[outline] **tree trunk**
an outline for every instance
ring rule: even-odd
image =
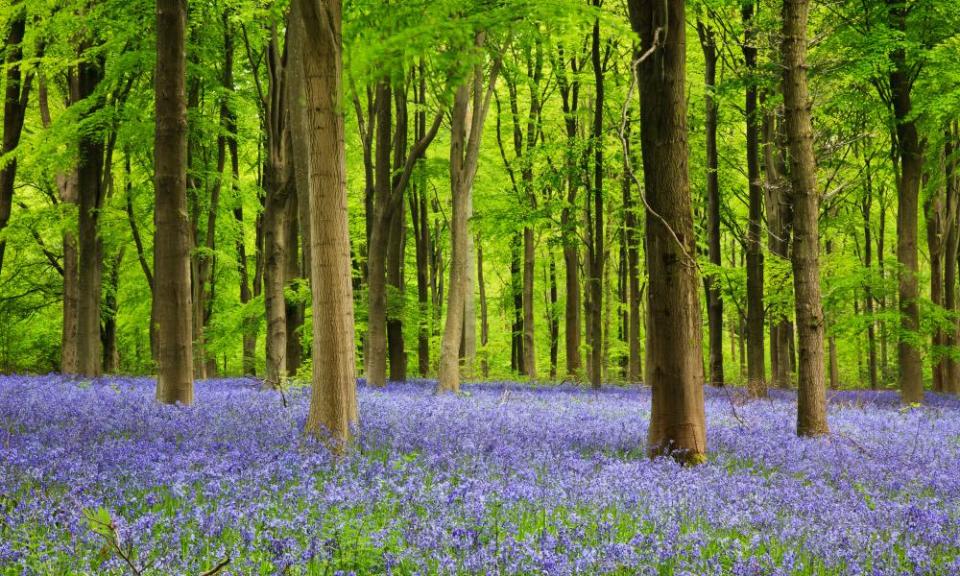
[[[401,208],[393,212],[389,227],[390,231],[389,240],[387,248],[387,284],[392,296],[388,299],[387,316],[387,329],[390,375],[390,380],[394,382],[405,382],[407,378],[407,360],[403,335],[404,299],[404,288],[403,265],[406,241],[406,220],[405,213]]]
[[[593,26],[591,56],[592,67],[594,72],[595,94],[591,140],[589,145],[593,154],[593,181],[587,203],[592,205],[593,222],[590,236],[589,287],[589,311],[590,335],[592,339],[588,342],[591,356],[589,369],[591,385],[595,390],[601,387],[603,359],[603,326],[602,322],[603,308],[603,274],[605,262],[603,194],[603,123],[604,101],[604,65],[602,61],[600,31],[600,21],[596,19]],[[600,7],[600,0],[594,0],[594,6]]]
[[[76,236],[72,230],[67,229],[63,233],[63,258],[64,280],[61,371],[65,374],[77,374],[79,367],[78,350],[77,346],[78,328],[77,324],[78,318],[79,291],[78,276],[79,255],[76,243]],[[76,179],[76,172],[72,171],[67,175],[58,175],[61,202],[67,206],[77,204]],[[153,330],[151,325],[151,336]],[[153,319],[151,314],[151,324]]]
[[[193,400],[192,309],[190,279],[190,225],[187,213],[186,188],[187,154],[187,124],[185,87],[186,65],[186,48],[185,37],[187,9],[185,0],[157,0],[157,56],[155,77],[156,99],[155,173],[156,181],[155,234],[154,246],[156,318],[158,325],[158,357],[159,371],[156,394],[159,402],[191,404]]]
[[[709,262],[716,266],[721,266],[720,221],[720,199],[718,173],[717,133],[718,119],[718,106],[714,94],[716,83],[716,66],[718,58],[714,32],[710,27],[698,21],[698,31],[705,62],[705,127],[707,171],[706,180],[708,249]],[[724,386],[723,359],[723,304],[719,287],[714,276],[705,276],[704,280],[706,295],[709,332],[709,381],[712,385],[720,387]]]
[[[451,231],[451,261],[447,311],[442,341],[438,387],[438,392],[458,393],[460,387],[459,352],[463,331],[464,307],[467,287],[466,282],[468,253],[468,220],[472,203],[471,196],[478,163],[484,122],[488,112],[500,66],[499,58],[494,63],[489,75],[487,88],[482,87],[483,74],[480,64],[474,67],[472,81],[465,82],[456,90],[451,118],[450,173],[453,207],[450,225]],[[484,44],[483,34],[477,34],[476,41],[478,46]]]
[[[930,194],[924,203],[924,208],[927,231],[928,254],[930,263],[930,298],[933,305],[939,307],[943,306],[943,285],[942,260],[945,228],[944,200],[942,191],[938,189]],[[946,366],[944,361],[942,348],[945,338],[944,330],[938,324],[934,329],[931,340],[932,382],[933,390],[937,392],[944,392]]]
[[[670,453],[687,463],[697,463],[705,460],[706,432],[703,393],[703,367],[700,326],[699,284],[694,260],[696,248],[687,167],[687,139],[685,85],[686,70],[684,1],[645,2],[641,0],[630,0],[628,4],[633,28],[640,34],[643,50],[654,49],[639,65],[640,120],[645,189],[647,194],[646,245],[648,283],[647,380],[652,388],[652,409],[648,439],[651,455]]]
[[[119,279],[120,267],[125,252],[122,247],[111,260],[107,278],[107,286],[104,296],[103,324],[102,329],[102,348],[103,352],[102,367],[103,372],[109,374],[115,374],[119,372],[120,360],[116,341],[117,333],[117,324]]]
[[[576,163],[576,155],[578,134],[579,86],[578,72],[582,66],[575,55],[569,59],[573,74],[572,80],[567,77],[565,56],[561,48],[556,65],[558,89],[561,95],[567,143],[564,166],[565,172],[566,200],[561,211],[561,233],[563,240],[563,252],[565,275],[564,343],[566,362],[566,377],[579,380],[582,364],[581,347],[581,292],[579,272],[580,264],[579,249],[581,242],[577,233],[577,220],[575,216],[577,194],[580,183]]]
[[[341,5],[339,0],[298,0],[293,4],[290,19],[294,33],[293,50],[302,50],[302,69],[294,70],[294,74],[301,74],[307,112],[308,156],[299,155],[308,164],[310,213],[313,334],[313,388],[306,428],[307,433],[328,438],[335,450],[343,451],[351,441],[352,431],[358,420],[355,374],[354,320],[347,204],[342,91]]]
[[[746,247],[747,282],[747,387],[753,397],[764,397],[767,393],[765,370],[764,331],[765,326],[764,315],[763,255],[760,238],[762,228],[763,192],[759,169],[759,130],[757,78],[757,49],[755,45],[754,17],[755,3],[750,0],[742,5],[742,18],[745,26],[744,41],[742,49],[747,69],[745,104],[747,173],[749,185],[749,217]]]
[[[809,0],[785,0],[783,5],[782,30],[783,86],[786,129],[791,162],[791,177],[794,214],[794,244],[792,258],[793,263],[797,326],[799,339],[797,433],[802,436],[811,436],[829,433],[826,415],[826,404],[823,369],[823,315],[820,297],[818,241],[819,199],[816,178],[816,167],[813,149],[813,133],[806,73],[806,35]]]
[[[26,11],[25,7],[18,7],[9,22],[9,30],[5,40],[6,66],[5,80],[2,146],[0,153],[4,156],[10,154],[18,147],[26,113],[32,77],[30,73],[24,75],[21,61],[23,56],[22,45],[25,33]],[[6,228],[11,214],[17,166],[17,160],[15,155],[0,168],[0,233]],[[2,269],[6,243],[5,238],[0,238],[0,273]]]
[[[527,374],[524,362],[522,330],[523,326],[523,308],[521,262],[522,258],[521,249],[522,237],[515,235],[511,249],[511,288],[513,300],[513,307],[514,319],[511,332],[511,369],[522,375]]]
[[[549,294],[547,318],[548,328],[550,340],[550,381],[556,381],[558,370],[559,340],[559,316],[557,311],[558,299],[557,270],[555,255],[551,248],[549,262]]]
[[[957,345],[959,324],[956,318],[957,308],[956,288],[957,278],[958,252],[960,252],[960,194],[958,176],[955,139],[959,136],[948,125],[945,135],[944,155],[945,159],[945,175],[947,214],[949,226],[945,256],[944,279],[944,305],[948,313],[952,315],[952,328],[946,331],[944,343],[948,350],[953,350]],[[946,374],[945,391],[954,394],[960,393],[960,365],[952,355],[946,357]]]
[[[416,160],[417,171],[409,202],[414,233],[417,277],[418,319],[417,344],[418,371],[421,377],[427,377],[430,372],[430,336],[433,330],[433,310],[431,306],[431,265],[432,259],[431,236],[428,209],[425,163],[425,151]],[[418,107],[415,113],[415,139],[420,142],[426,134],[426,76],[421,62],[416,73],[416,92]]]
[[[919,348],[912,343],[920,328],[917,239],[919,191],[923,161],[921,144],[912,110],[911,92],[912,82],[912,72],[906,61],[906,51],[902,45],[890,52],[892,68],[889,74],[889,81],[893,110],[896,121],[896,147],[901,169],[898,181],[897,239],[898,277],[898,301],[900,313],[900,335],[898,347],[900,397],[904,404],[923,403],[923,392],[922,361]],[[891,25],[895,29],[905,32],[907,6],[899,0],[887,0]]]
[[[286,255],[285,270],[285,287],[296,292],[299,278],[303,278],[302,261],[298,248],[301,228],[299,221],[299,210],[300,196],[304,194],[296,185],[296,179],[293,180],[286,209],[287,219],[285,234]],[[304,308],[303,303],[296,299],[285,299],[286,333],[286,365],[285,370],[288,375],[295,375],[300,368],[303,358],[302,340],[300,332],[304,323]]]
[[[862,209],[864,236],[864,266],[870,275],[872,274],[873,266],[873,247],[871,223],[871,217],[873,190],[872,174],[869,153],[864,157],[865,187],[862,204]],[[878,389],[878,373],[876,335],[876,321],[874,317],[874,301],[871,283],[872,277],[864,286],[864,302],[866,314],[868,318],[868,376],[870,388],[874,390]]]
[[[766,209],[768,233],[768,249],[770,253],[784,259],[789,258],[790,212],[789,184],[784,182],[785,169],[779,135],[782,131],[778,125],[775,110],[765,114],[762,128],[766,187],[765,205]],[[788,318],[779,315],[770,318],[770,352],[772,384],[779,388],[788,388],[790,384],[790,359]]]
[[[388,214],[392,183],[391,144],[393,130],[392,119],[392,89],[388,79],[381,79],[377,84],[375,92],[376,114],[374,173],[375,177],[372,197],[370,203],[372,212],[368,234],[367,255],[368,322],[364,360],[366,381],[372,386],[381,387],[386,383],[387,350],[386,333],[387,311],[386,282],[386,255],[390,232]]]
[[[536,254],[535,250],[534,231],[532,227],[526,226],[523,231],[523,285],[522,289],[523,325],[523,364],[527,375],[532,382],[537,379],[534,320],[535,315],[534,304],[534,283]],[[527,193],[532,195],[532,190]]]
[[[486,293],[483,271],[483,257],[482,246],[478,239],[476,242],[477,252],[477,278],[479,290],[479,297],[481,321],[480,327],[481,339],[480,364],[482,377],[485,381],[489,375],[489,366],[487,346],[489,341],[489,332],[488,313]]]

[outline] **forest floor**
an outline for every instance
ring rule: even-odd
[[[831,437],[804,439],[795,437],[795,395],[776,391],[770,400],[745,402],[738,390],[707,390],[710,461],[686,470],[668,459],[648,460],[643,453],[650,403],[649,390],[613,388],[596,393],[570,387],[534,389],[508,383],[467,386],[462,397],[435,396],[427,382],[360,390],[361,438],[357,452],[338,462],[301,433],[309,394],[291,390],[286,409],[276,393],[258,391],[256,381],[241,379],[198,382],[195,406],[187,409],[155,404],[152,380],[125,378],[76,381],[57,376],[23,377],[0,377],[0,574],[159,574],[200,575],[222,564],[219,574],[732,574],[959,574],[960,562],[960,401],[931,395],[923,408],[901,408],[894,393],[843,392],[830,396]]]

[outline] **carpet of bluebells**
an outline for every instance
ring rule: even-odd
[[[648,460],[643,453],[651,397],[646,389],[611,389],[596,393],[570,387],[530,388],[508,383],[467,386],[462,397],[434,396],[429,382],[360,389],[361,433],[357,452],[336,461],[319,444],[301,435],[309,394],[289,390],[285,408],[276,392],[260,392],[256,381],[241,379],[198,382],[194,408],[161,406],[154,402],[152,380],[111,377],[94,381],[12,376],[0,378],[0,574],[201,574],[227,558],[231,561],[219,574],[482,574],[821,575],[960,574],[960,400],[930,395],[926,407],[901,408],[895,393],[839,393],[830,398],[831,437],[805,440],[794,436],[795,396],[779,391],[769,400],[745,402],[738,391],[707,390],[710,461],[696,468],[682,468],[669,459]]]

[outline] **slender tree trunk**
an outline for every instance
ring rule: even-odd
[[[103,372],[109,374],[115,374],[119,372],[120,363],[119,352],[117,346],[117,326],[118,298],[120,267],[125,252],[122,247],[111,260],[107,278],[107,286],[104,296],[103,325],[102,330]]]
[[[566,200],[561,211],[561,232],[563,240],[563,251],[565,278],[564,340],[566,364],[566,377],[579,380],[582,364],[581,347],[581,292],[579,272],[580,264],[579,248],[581,243],[577,233],[576,204],[579,185],[579,173],[576,166],[576,154],[578,133],[579,85],[578,74],[579,70],[576,55],[569,59],[574,76],[572,80],[567,77],[565,56],[561,48],[556,66],[559,70],[557,74],[558,90],[561,94],[567,143],[565,158],[565,170]]]
[[[512,325],[511,346],[511,369],[522,375],[526,374],[526,368],[524,364],[523,343],[522,333],[523,329],[523,307],[521,266],[522,256],[521,251],[522,237],[515,235],[511,251],[511,288],[513,299],[513,306],[514,320]]]
[[[646,247],[648,281],[647,380],[652,388],[652,410],[648,439],[651,454],[671,453],[688,463],[699,463],[705,458],[706,438],[703,392],[703,368],[700,325],[699,284],[695,262],[695,239],[687,167],[687,139],[685,85],[686,70],[684,1],[645,2],[641,0],[629,0],[631,23],[642,39],[641,51],[654,49],[639,65],[640,121],[645,187],[647,192]]]
[[[410,200],[411,216],[414,232],[417,276],[418,318],[417,343],[418,371],[421,377],[427,377],[430,372],[430,336],[433,330],[433,322],[431,302],[431,270],[432,254],[425,167],[425,152],[416,159],[417,163],[416,174]],[[421,62],[417,70],[416,78],[418,107],[415,116],[415,139],[420,142],[426,134],[426,76]]]
[[[823,337],[824,321],[820,297],[818,212],[819,200],[816,178],[816,167],[813,149],[813,133],[806,73],[806,36],[809,0],[785,0],[783,6],[782,56],[783,60],[783,87],[786,129],[791,161],[791,176],[794,213],[794,246],[792,255],[797,323],[799,340],[797,433],[802,436],[811,436],[829,433],[826,415],[826,404],[823,369]]]
[[[595,389],[601,388],[603,357],[603,274],[605,261],[603,191],[604,158],[603,153],[604,69],[601,48],[600,21],[596,19],[593,26],[591,56],[592,67],[594,72],[595,96],[590,148],[593,154],[593,181],[590,192],[591,196],[587,202],[592,205],[593,222],[590,236],[589,287],[589,318],[591,339],[589,345],[591,358],[589,368],[591,385]],[[594,6],[600,7],[600,0],[594,0]]]
[[[316,436],[326,435],[336,450],[344,450],[351,440],[352,430],[358,420],[356,392],[353,297],[347,207],[344,123],[342,114],[341,7],[339,0],[297,0],[292,7],[290,19],[294,31],[293,50],[302,50],[302,69],[294,70],[293,74],[302,74],[308,124],[306,132],[309,136],[308,156],[298,156],[308,164],[312,265],[313,359],[324,359],[313,363],[313,389],[305,431]]]
[[[5,156],[11,153],[18,147],[25,117],[31,84],[32,74],[24,72],[21,62],[23,56],[22,45],[25,33],[26,11],[24,7],[13,8],[14,12],[10,19],[8,32],[5,42],[5,61],[6,67],[5,80],[2,146],[0,153]],[[0,233],[7,226],[11,214],[17,166],[17,160],[15,155],[0,168]],[[6,242],[5,238],[0,238],[0,273],[2,270]]]
[[[708,25],[698,21],[698,32],[705,62],[705,127],[707,174],[706,179],[708,254],[710,262],[716,266],[721,266],[720,221],[720,203],[717,143],[718,107],[714,94],[716,82],[716,66],[718,58],[714,32]],[[708,275],[704,277],[707,305],[709,332],[709,382],[715,386],[724,386],[723,359],[723,304],[719,288],[714,277]]]
[[[535,316],[534,303],[534,283],[536,254],[535,249],[534,231],[532,227],[528,226],[523,229],[523,285],[522,289],[523,327],[523,364],[527,375],[532,381],[537,379],[534,320]],[[532,195],[532,191],[527,192]]]
[[[871,221],[873,190],[872,174],[869,153],[864,157],[865,187],[862,203],[862,213],[864,224],[864,266],[870,275],[873,271],[873,247]],[[869,321],[868,328],[868,376],[870,388],[875,391],[878,387],[878,373],[876,335],[876,321],[874,317],[874,301],[871,280],[864,284],[864,297],[865,311]]]
[[[789,183],[785,183],[783,175],[786,170],[783,164],[783,157],[778,144],[779,139],[776,112],[770,111],[764,115],[762,131],[766,182],[766,195],[765,199],[768,233],[768,247],[769,253],[784,259],[789,257],[788,251],[790,230],[789,223]],[[788,319],[780,315],[770,318],[770,350],[772,384],[779,388],[788,388],[790,384],[790,367],[788,333]]]
[[[403,313],[404,291],[403,264],[406,241],[406,218],[403,210],[395,210],[392,216],[390,224],[390,236],[387,249],[387,282],[389,289],[395,296],[393,302],[388,301],[387,331],[390,372],[390,380],[394,382],[405,382],[407,378],[407,361],[403,333]]]
[[[388,214],[392,183],[391,146],[393,129],[392,100],[392,89],[387,78],[378,82],[375,92],[376,124],[374,170],[375,178],[371,206],[372,213],[367,247],[368,327],[364,359],[366,380],[371,386],[383,387],[386,382],[387,348],[386,335],[387,312],[386,285],[386,255],[390,232]]]
[[[919,348],[912,342],[920,329],[917,240],[919,193],[923,161],[922,146],[913,114],[911,94],[912,72],[906,61],[906,51],[902,45],[890,52],[892,68],[889,74],[889,82],[894,115],[896,120],[896,148],[901,168],[898,183],[897,237],[898,279],[898,299],[900,314],[900,336],[898,346],[900,398],[904,404],[921,403],[923,399],[922,361]],[[905,33],[907,6],[899,0],[887,0],[891,24],[894,29]]]
[[[304,193],[296,186],[298,180],[294,177],[286,208],[287,220],[285,232],[285,285],[287,289],[296,290],[298,279],[303,277],[300,254],[298,248],[300,236],[299,211],[300,196]],[[286,359],[286,365],[285,370],[288,375],[295,375],[299,369],[303,359],[302,341],[300,333],[304,323],[304,308],[303,303],[295,299],[285,299]]]
[[[930,298],[933,305],[939,307],[943,306],[943,284],[942,261],[945,233],[944,197],[941,190],[937,190],[929,195],[924,204],[924,208],[927,231],[928,254],[930,263]],[[935,328],[931,337],[932,379],[933,391],[944,392],[944,387],[946,366],[944,361],[942,347],[946,336],[942,329],[938,324]]]
[[[946,244],[944,275],[944,305],[952,319],[952,328],[946,331],[944,343],[948,350],[952,350],[957,346],[958,338],[957,303],[956,292],[958,259],[960,248],[960,182],[958,182],[956,148],[954,131],[949,125],[945,133],[945,144],[944,148],[947,215],[949,224],[949,231],[946,237]],[[954,394],[960,393],[960,365],[952,355],[946,357],[946,374],[945,391]]]
[[[185,82],[186,72],[186,45],[185,38],[187,9],[185,0],[157,0],[157,56],[155,77],[156,93],[155,173],[156,177],[155,237],[154,244],[156,318],[158,326],[158,356],[159,372],[156,395],[159,402],[191,404],[193,400],[193,372],[190,271],[190,225],[187,213],[186,188],[187,153],[187,124]]]
[[[459,352],[464,326],[464,310],[466,291],[468,237],[469,233],[468,220],[472,203],[471,197],[474,179],[477,169],[484,122],[488,112],[500,66],[500,59],[494,62],[485,90],[483,84],[483,72],[479,65],[475,66],[472,80],[464,83],[456,90],[451,118],[450,173],[453,207],[451,219],[451,255],[450,284],[448,290],[447,312],[441,346],[438,392],[458,393],[460,387]],[[477,45],[482,45],[484,41],[483,34],[479,34],[476,39]]]
[[[747,82],[745,102],[747,171],[749,186],[749,217],[746,247],[747,275],[747,356],[748,376],[747,387],[753,397],[766,397],[765,355],[764,348],[764,315],[763,256],[760,237],[762,227],[763,191],[759,168],[759,128],[757,78],[757,49],[755,45],[754,17],[755,5],[753,0],[748,0],[742,6],[742,17],[745,27],[744,43],[742,48],[747,68]]]
[[[477,252],[477,276],[479,291],[479,297],[481,321],[480,327],[481,339],[480,366],[483,379],[487,379],[489,375],[489,366],[487,346],[489,341],[488,307],[487,302],[483,268],[483,257],[482,246],[478,239],[476,242]]]
[[[78,333],[79,277],[78,273],[79,257],[76,241],[76,237],[72,230],[67,229],[63,234],[63,258],[64,280],[61,371],[65,374],[78,374],[79,366],[77,341]],[[58,177],[61,202],[68,206],[77,204],[76,179],[76,171],[71,171],[68,176]],[[151,324],[153,318],[151,313]],[[153,330],[151,325],[151,336]]]
[[[553,250],[550,250],[549,269],[549,300],[547,317],[550,342],[550,380],[555,382],[558,372],[559,342],[559,316],[557,310],[559,294],[557,280],[557,272],[556,259]]]

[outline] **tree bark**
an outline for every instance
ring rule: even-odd
[[[451,221],[451,259],[446,317],[441,347],[438,392],[458,393],[460,388],[459,353],[463,331],[464,307],[467,287],[466,283],[468,238],[469,231],[468,222],[473,184],[477,169],[484,122],[488,112],[500,66],[500,60],[496,59],[488,76],[488,85],[483,88],[483,72],[480,65],[475,66],[471,79],[457,88],[451,115],[450,172],[453,207]],[[481,46],[484,41],[482,32],[476,36],[476,45]]]
[[[565,173],[566,200],[561,211],[561,232],[563,240],[563,252],[565,275],[564,343],[566,363],[566,376],[574,380],[579,379],[582,365],[581,347],[581,292],[579,272],[580,264],[579,247],[581,243],[577,233],[577,219],[574,215],[580,182],[576,159],[577,140],[579,128],[579,72],[583,65],[579,64],[575,55],[569,59],[573,75],[572,79],[568,79],[566,68],[567,60],[561,48],[556,62],[558,90],[561,96],[567,142],[564,167]]]
[[[698,32],[705,62],[705,129],[707,170],[706,181],[708,252],[709,261],[716,266],[721,266],[720,221],[720,198],[718,172],[717,134],[718,118],[718,106],[714,94],[716,83],[716,66],[718,58],[715,37],[712,28],[698,20]],[[704,280],[706,295],[709,332],[709,384],[720,387],[724,386],[723,357],[723,305],[720,288],[712,276],[705,276]]]
[[[947,214],[949,225],[949,231],[946,237],[946,244],[944,275],[944,306],[953,319],[951,328],[946,331],[944,343],[948,350],[952,350],[957,346],[958,336],[957,303],[956,292],[958,257],[960,250],[960,188],[960,182],[958,182],[958,166],[956,141],[957,135],[952,127],[948,126],[945,132],[944,156]],[[945,391],[954,394],[960,393],[960,365],[952,355],[947,355],[946,362]]]
[[[742,6],[742,17],[745,27],[743,50],[747,71],[745,102],[747,175],[749,186],[749,216],[746,249],[747,281],[747,388],[753,397],[764,397],[767,393],[765,369],[765,341],[763,256],[760,237],[762,228],[763,192],[759,168],[759,128],[757,78],[757,49],[755,45],[754,17],[755,5],[753,0],[748,0]]]
[[[873,181],[869,153],[864,157],[865,187],[862,203],[862,209],[864,236],[864,265],[868,273],[872,274],[873,268],[873,247],[871,221],[871,215],[873,195]],[[874,317],[874,299],[870,280],[864,286],[864,301],[865,311],[869,320],[868,327],[868,376],[870,388],[874,390],[878,389],[878,371],[876,337],[876,321]]]
[[[652,409],[647,445],[652,455],[669,453],[689,464],[703,462],[706,450],[706,431],[703,394],[703,368],[700,325],[699,285],[694,258],[696,249],[687,166],[687,139],[685,85],[686,70],[684,1],[645,2],[641,0],[630,0],[628,4],[632,26],[642,39],[641,53],[652,50],[639,65],[640,120],[645,189],[647,194],[646,247],[648,283],[647,380],[652,388]]]
[[[798,337],[799,342],[797,434],[803,436],[812,436],[829,433],[826,414],[826,403],[823,368],[823,334],[824,324],[819,285],[819,199],[816,180],[816,167],[813,149],[813,133],[806,73],[806,35],[809,5],[809,0],[785,0],[783,5],[782,26],[783,87],[786,129],[791,162],[791,177],[794,212],[794,243],[792,256]]]
[[[605,262],[603,194],[603,172],[604,168],[603,145],[604,77],[605,68],[601,52],[600,21],[596,18],[593,28],[591,50],[591,61],[594,74],[595,92],[591,138],[589,146],[593,156],[593,180],[591,188],[591,197],[587,200],[593,220],[590,232],[589,257],[589,313],[587,321],[591,324],[589,347],[591,358],[589,368],[591,385],[595,389],[601,388],[603,359],[603,274]],[[600,7],[600,0],[594,0],[594,6]]]
[[[351,442],[353,428],[358,422],[356,394],[353,295],[348,224],[342,95],[341,7],[339,0],[295,0],[290,18],[294,32],[294,50],[301,50],[302,68],[292,73],[301,74],[307,112],[308,156],[300,159],[309,163],[310,187],[308,192],[310,208],[313,339],[313,358],[324,361],[313,361],[313,386],[306,428],[307,433],[326,437],[336,451],[344,451]]]
[[[9,22],[9,28],[5,43],[5,63],[6,67],[5,80],[2,146],[0,153],[4,156],[11,153],[18,147],[24,123],[32,79],[32,74],[28,73],[24,75],[22,64],[23,53],[22,44],[25,35],[26,11],[24,7],[16,8]],[[0,170],[0,233],[7,225],[11,215],[17,165],[17,160],[14,155]],[[2,269],[6,243],[6,239],[0,239],[0,273]]]
[[[190,404],[193,400],[192,309],[190,279],[190,225],[187,213],[186,188],[187,153],[187,124],[185,82],[186,70],[186,47],[185,38],[187,11],[185,0],[157,0],[157,56],[155,77],[156,99],[155,171],[156,183],[155,232],[154,248],[156,317],[158,325],[158,359],[159,369],[156,396],[160,402]]]
[[[915,343],[920,327],[917,238],[919,193],[923,161],[923,151],[912,109],[910,69],[906,60],[906,51],[902,45],[889,52],[892,68],[888,75],[893,110],[896,121],[896,151],[899,157],[900,176],[897,182],[898,194],[897,228],[898,288],[898,301],[900,313],[900,336],[898,344],[899,378],[901,401],[905,404],[922,403],[924,391],[920,350]],[[893,28],[902,32],[906,32],[906,14],[908,7],[899,0],[887,0],[890,20]]]
[[[481,340],[480,363],[482,378],[486,380],[489,375],[489,366],[487,346],[489,341],[489,334],[488,311],[483,268],[483,255],[482,246],[478,239],[476,242],[477,252],[477,277],[479,292],[480,314],[481,318],[480,327]]]

